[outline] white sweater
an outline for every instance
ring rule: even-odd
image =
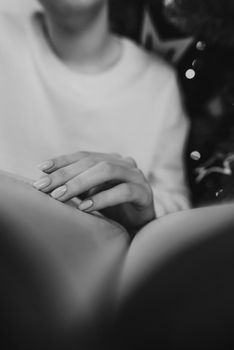
[[[67,68],[52,51],[46,41],[38,16],[2,14],[0,18],[0,169],[35,179],[40,175],[36,165],[49,158],[82,150],[108,153],[112,152],[135,158],[139,167],[150,181],[154,191],[157,216],[189,207],[188,194],[185,182],[182,156],[187,127],[187,122],[182,109],[178,88],[173,70],[158,58],[148,55],[129,40],[122,38],[123,56],[116,65],[107,71],[93,75],[74,73]]]

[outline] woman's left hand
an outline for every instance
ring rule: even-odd
[[[130,230],[137,230],[147,223],[155,219],[155,213],[153,201],[153,194],[150,186],[142,172],[137,167],[135,161],[131,158],[124,158],[115,154],[107,154],[88,152],[79,152],[68,155],[64,155],[47,161],[38,167],[47,174],[33,184],[37,189],[46,193],[50,193],[52,197],[60,201],[65,202],[73,198],[78,196],[83,199],[79,205],[79,209],[88,212],[99,211],[103,211],[107,217],[120,223]]]

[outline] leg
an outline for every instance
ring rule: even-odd
[[[127,253],[121,283],[120,298],[123,299],[132,293],[137,286],[149,275],[154,272],[166,261],[178,252],[194,243],[216,235],[234,226],[234,203],[229,204],[189,210],[169,215],[153,222],[144,227],[135,237]]]
[[[126,232],[120,227],[95,216],[84,213],[54,200],[48,196],[37,191],[29,185],[1,174],[0,179],[0,200],[1,248],[6,253],[1,256],[1,267],[6,266],[0,271],[8,271],[9,276],[2,276],[5,280],[4,284],[9,287],[1,292],[8,297],[15,282],[19,289],[26,289],[33,299],[33,303],[41,306],[36,309],[42,310],[42,304],[47,317],[60,330],[71,327],[75,323],[77,328],[77,332],[98,319],[98,325],[105,316],[114,297],[115,285],[118,279],[119,270],[128,245],[128,238]],[[21,294],[17,292],[18,300],[15,305],[22,305],[31,298],[24,299],[25,293]],[[17,281],[18,271],[20,271],[22,278]],[[23,320],[26,314],[22,313],[19,319]],[[9,253],[14,250],[14,254]]]
[[[144,349],[148,350],[158,348],[166,350],[178,349],[183,350],[213,350],[234,349],[234,308],[233,304],[234,286],[233,276],[234,272],[234,216],[234,204],[218,207],[204,208],[177,214],[152,224],[142,230],[143,236],[139,236],[134,246],[130,247],[126,262],[126,268],[131,281],[119,312],[119,318],[115,326],[115,338],[116,349],[125,349],[129,350]],[[131,274],[135,274],[134,278]]]

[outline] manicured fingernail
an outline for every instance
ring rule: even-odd
[[[51,181],[52,180],[48,177],[45,177],[35,182],[33,185],[36,189],[41,190],[45,188],[50,185]]]
[[[85,211],[93,207],[94,203],[93,200],[86,200],[82,202],[79,206],[79,210],[84,211]]]
[[[38,168],[43,171],[48,170],[53,167],[54,163],[52,160],[47,160],[49,161],[46,161],[38,165]]]
[[[65,185],[63,186],[62,186],[58,188],[51,193],[51,196],[56,199],[58,199],[64,195],[67,191],[67,186]]]

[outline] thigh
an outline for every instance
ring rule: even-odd
[[[177,249],[170,250],[170,254],[160,262],[151,256],[152,271],[139,281],[122,306],[118,321],[115,326],[115,338],[116,349],[125,349],[129,350],[144,349],[152,350],[158,348],[166,350],[177,349],[184,350],[211,349],[228,350],[234,348],[234,306],[233,302],[234,286],[233,276],[234,270],[234,225],[232,217],[233,211],[233,206],[227,206],[220,208],[211,208],[212,212],[206,210],[191,212],[194,217],[202,219],[203,215],[209,214],[203,225],[198,224],[197,228],[202,231],[194,231],[188,240],[184,239],[189,244],[182,244],[182,238],[176,229],[170,231],[178,234],[180,241]],[[177,225],[180,230],[186,227],[186,232],[192,231],[185,221]],[[213,212],[221,222],[212,222],[208,220]],[[193,218],[191,215],[190,225]],[[168,248],[171,243],[167,242]]]
[[[1,240],[6,240],[18,252],[25,257],[26,262],[40,279],[38,283],[38,294],[42,293],[51,303],[51,310],[55,312],[60,323],[68,324],[74,321],[81,324],[98,318],[106,312],[113,301],[115,288],[119,275],[120,268],[128,246],[128,235],[123,228],[102,218],[81,212],[74,208],[59,202],[35,190],[30,183],[0,174],[0,224],[5,228],[1,230]]]
[[[234,228],[234,203],[223,205],[189,210],[169,215],[153,222],[144,227],[137,235],[134,239],[128,251],[126,258],[121,281],[120,298],[123,299],[132,293],[149,277],[159,269],[163,263],[172,257],[176,253],[193,244],[226,231]]]

